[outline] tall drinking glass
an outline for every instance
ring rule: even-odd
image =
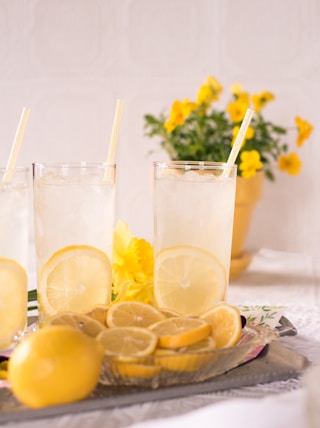
[[[236,181],[236,166],[228,166],[224,163],[171,161],[166,163],[155,162],[154,167],[154,249],[155,257],[154,286],[155,298],[158,306],[167,308],[182,314],[201,314],[207,310],[216,303],[225,300],[228,286],[234,212]]]
[[[80,163],[61,163],[33,164],[35,236],[39,315],[40,325],[44,323],[48,317],[64,311],[84,313],[96,305],[109,304],[111,296],[111,262],[113,241],[115,201],[116,166],[112,164],[78,162]]]
[[[28,282],[27,271],[28,267],[29,225],[29,169],[21,167],[13,170],[10,180],[6,182],[6,169],[0,168],[0,321],[0,348],[5,348],[9,346],[14,342],[15,338],[21,334],[26,327],[27,319],[28,293]]]

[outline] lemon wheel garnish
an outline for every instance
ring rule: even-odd
[[[164,315],[157,309],[151,305],[136,301],[125,301],[121,302],[118,302],[110,306],[107,315],[107,326],[110,327],[136,326],[139,327],[147,327],[161,320],[165,319],[165,315]]]
[[[0,349],[9,346],[15,335],[22,331],[25,327],[27,322],[27,304],[28,282],[27,273],[21,265],[13,260],[4,258],[0,258],[0,332]]]
[[[211,325],[211,334],[216,344],[216,347],[219,348],[229,347],[235,345],[239,341],[241,334],[242,329],[241,316],[240,312],[238,308],[234,306],[224,302],[223,302],[216,305],[201,316],[201,318]]]
[[[54,253],[41,270],[39,283],[38,294],[39,305],[42,311],[48,316],[64,311],[68,311],[84,313],[95,305],[104,304],[108,304],[110,299],[111,289],[111,266],[108,256],[102,251],[94,247],[86,245],[74,245],[65,247]]]
[[[189,246],[175,246],[161,251],[155,258],[154,278],[154,292],[157,305],[161,308],[165,308],[173,310],[183,315],[194,314],[200,314],[204,312],[216,303],[224,299],[226,290],[227,278],[226,271],[223,265],[214,255],[200,248]]]

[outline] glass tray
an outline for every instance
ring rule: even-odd
[[[102,367],[100,382],[105,385],[131,385],[149,387],[155,388],[174,385],[200,382],[222,374],[256,357],[266,345],[279,337],[279,333],[271,329],[267,326],[257,326],[247,325],[242,331],[241,337],[237,345],[232,347],[215,350],[196,352],[180,352],[175,354],[153,355],[137,358],[105,357]]]

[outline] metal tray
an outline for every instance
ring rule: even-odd
[[[224,374],[203,382],[183,385],[176,385],[155,389],[133,386],[110,386],[99,384],[91,396],[82,401],[66,405],[49,407],[37,410],[28,409],[18,402],[7,388],[0,389],[0,424],[16,421],[23,421],[60,416],[66,414],[82,413],[96,410],[100,410],[160,400],[182,397],[190,395],[207,393],[270,382],[290,379],[299,377],[303,371],[309,364],[308,358],[283,346],[277,342],[273,342],[265,348],[259,357]]]

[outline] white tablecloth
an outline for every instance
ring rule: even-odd
[[[97,427],[120,428],[132,425],[146,428],[162,426],[171,427],[200,427],[247,428],[285,428],[290,427],[307,428],[306,409],[305,402],[306,390],[303,378],[276,382],[206,394],[202,394],[181,398],[152,402],[107,410],[101,410],[88,413],[73,415],[69,414],[56,418],[9,424],[21,428],[39,428],[45,426],[49,428]],[[275,251],[264,249],[255,252],[251,266],[241,277],[230,284],[228,299],[233,304],[281,305],[286,306],[285,314],[298,329],[298,336],[279,339],[287,346],[303,354],[314,364],[320,364],[320,316],[319,281],[320,264],[318,260],[308,255]]]

